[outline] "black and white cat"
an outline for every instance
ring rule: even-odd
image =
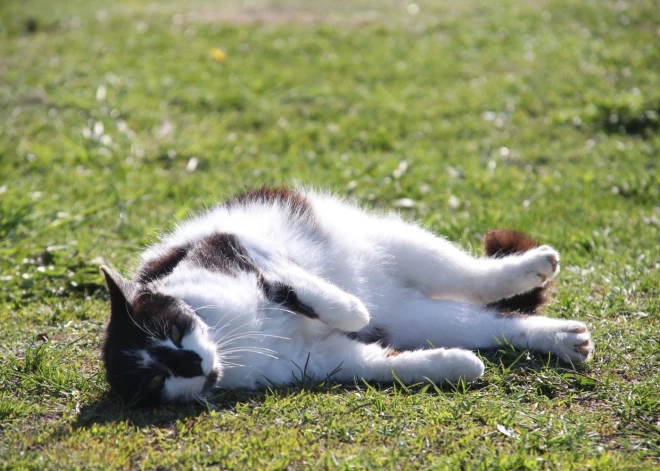
[[[474,258],[451,243],[392,214],[374,214],[328,194],[279,188],[259,190],[242,195],[182,224],[142,255],[142,264],[132,281],[103,266],[110,294],[111,312],[103,352],[107,377],[112,389],[126,401],[144,403],[197,400],[216,388],[258,388],[275,384],[291,384],[306,364],[307,377],[351,381],[357,378],[378,382],[391,382],[394,374],[404,383],[474,380],[484,373],[484,364],[470,349],[489,349],[505,341],[516,347],[553,353],[567,362],[585,362],[594,350],[587,327],[581,322],[532,315],[544,300],[545,288],[559,271],[559,254],[549,246],[539,246],[518,232],[490,231],[485,240],[488,258]]]

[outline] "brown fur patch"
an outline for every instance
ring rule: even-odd
[[[258,283],[265,296],[273,302],[280,304],[289,310],[313,319],[318,318],[318,314],[309,306],[301,301],[292,287],[283,283],[269,283],[251,259],[246,249],[237,236],[225,233],[216,233],[204,239],[189,252],[189,257],[202,267],[211,270],[215,270],[228,274],[233,274],[240,271],[253,273],[257,275]]]
[[[400,351],[391,348],[387,348],[385,351],[385,356],[388,357],[394,357],[399,355],[400,353]]]
[[[280,204],[289,208],[294,215],[301,216],[312,216],[312,208],[308,200],[301,194],[293,190],[283,187],[264,187],[259,189],[238,195],[226,203],[228,207],[239,204],[243,205],[251,203],[269,203]]]
[[[518,231],[506,230],[499,230],[495,229],[488,232],[484,238],[484,250],[489,257],[497,258],[501,258],[512,255],[523,253],[539,246],[538,241]],[[486,305],[497,310],[503,315],[509,317],[538,313],[543,305],[550,300],[549,289],[552,283],[549,283],[542,287],[538,287],[528,292],[494,302]]]
[[[539,246],[538,241],[518,231],[493,229],[489,231],[484,238],[484,249],[487,256],[497,258],[502,258],[506,256],[525,252]]]
[[[378,344],[384,348],[385,357],[394,357],[399,355],[401,351],[391,347],[391,338],[387,331],[381,327],[377,326],[370,330],[363,329],[362,331],[356,332],[352,332],[345,334],[351,339],[360,341],[361,343],[368,344]]]

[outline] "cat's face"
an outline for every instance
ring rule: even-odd
[[[106,267],[102,267],[107,282],[111,300],[111,314],[103,350],[103,356],[107,378],[112,390],[120,395],[125,402],[146,405],[182,400],[201,399],[206,392],[210,391],[222,376],[222,368],[213,343],[208,339],[207,327],[187,304],[177,298],[154,291],[136,282],[130,281]]]

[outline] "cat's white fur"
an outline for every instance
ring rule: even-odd
[[[293,287],[299,299],[320,315],[318,320],[283,311],[282,307],[266,300],[254,274],[246,272],[237,276],[204,270],[184,261],[168,276],[156,282],[158,291],[183,299],[199,314],[196,328],[182,339],[183,346],[199,353],[205,375],[214,370],[219,373],[218,388],[256,388],[273,384],[290,384],[306,368],[307,377],[322,380],[332,373],[335,380],[362,378],[373,381],[392,381],[392,372],[404,382],[473,380],[483,374],[485,364],[469,349],[492,348],[505,341],[520,348],[551,352],[570,363],[587,361],[593,349],[588,330],[582,322],[534,316],[504,317],[483,305],[521,293],[553,279],[558,272],[559,253],[545,245],[522,254],[500,258],[474,258],[455,245],[393,214],[374,214],[330,195],[301,190],[311,205],[314,220],[291,218],[290,210],[277,203],[251,203],[248,207],[219,207],[183,224],[144,254],[143,261],[153,260],[168,249],[220,232],[236,234],[268,281],[281,280]],[[165,381],[165,395],[170,399],[192,399],[204,388],[204,378],[170,378]],[[393,355],[379,344],[365,344],[347,337],[344,332],[356,332],[371,323],[382,328],[394,348],[406,351]]]

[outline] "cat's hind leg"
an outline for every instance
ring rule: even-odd
[[[290,368],[294,376],[301,374],[302,367],[306,364],[305,373],[310,380],[321,381],[330,376],[334,381],[349,382],[361,379],[369,381],[390,383],[394,381],[393,373],[405,384],[431,381],[436,384],[445,381],[455,382],[460,378],[471,381],[482,375],[484,370],[484,363],[472,352],[461,349],[432,349],[398,352],[375,343],[365,344],[339,333],[333,333],[327,337],[317,341],[307,350],[301,351],[299,357],[291,360],[296,364],[285,365],[284,368]]]
[[[511,254],[503,257],[475,258],[447,240],[435,236],[422,228],[393,219],[377,220],[370,236],[374,244],[380,247],[390,258],[390,267],[393,276],[398,277],[403,282],[416,287],[427,295],[445,298],[468,300],[486,304],[517,295],[545,285],[559,273],[559,254],[550,246],[535,247],[523,253]]]
[[[469,302],[430,299],[413,290],[409,290],[406,300],[396,307],[401,312],[379,312],[375,315],[372,328],[379,328],[389,344],[398,349],[411,349],[422,348],[430,344],[436,347],[454,347],[470,349],[493,349],[507,342],[517,348],[529,349],[545,353],[552,352],[564,361],[578,363],[589,359],[594,349],[593,343],[586,325],[578,321],[551,318],[533,315],[507,315],[499,313],[493,309]]]

